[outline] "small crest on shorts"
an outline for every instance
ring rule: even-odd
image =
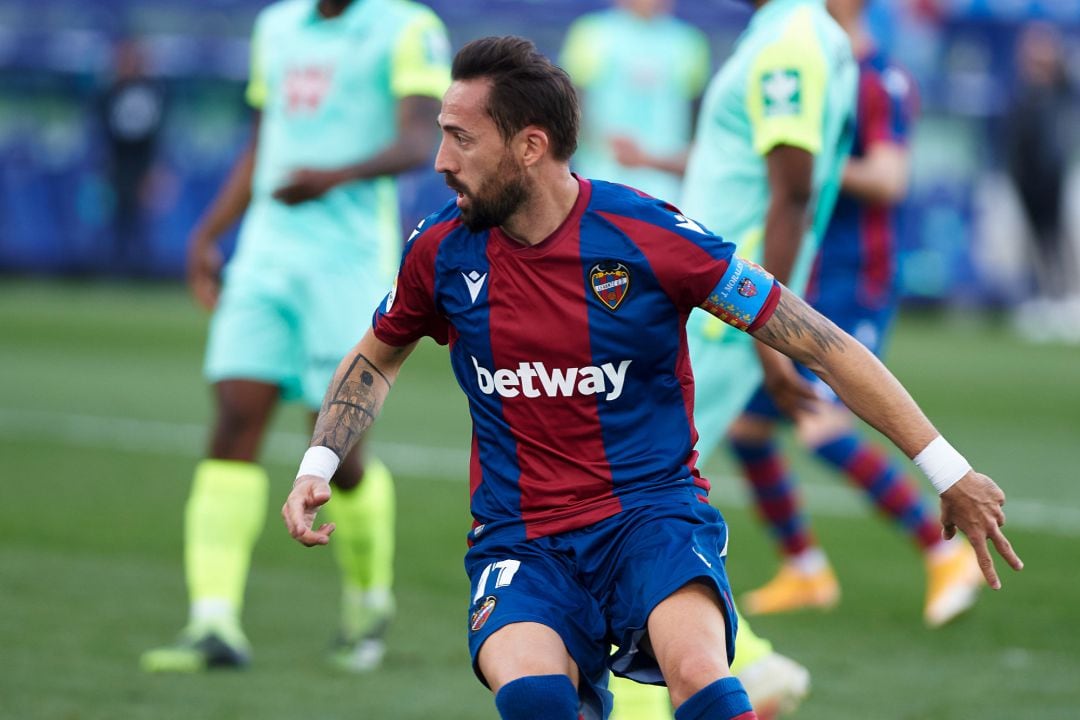
[[[749,298],[757,295],[757,288],[754,282],[748,277],[740,281],[737,291],[739,295]]]
[[[470,630],[474,632],[479,631],[484,625],[492,613],[496,605],[496,598],[493,596],[487,596],[476,610],[472,614],[470,622]]]
[[[594,293],[603,304],[610,310],[615,311],[624,299],[629,289],[630,275],[625,265],[616,261],[603,261],[593,266],[589,273],[590,284]]]

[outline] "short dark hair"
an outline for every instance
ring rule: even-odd
[[[580,112],[576,90],[567,73],[540,53],[531,41],[517,36],[491,36],[471,41],[461,48],[454,58],[452,69],[452,80],[490,79],[491,85],[487,110],[505,140],[509,141],[517,132],[530,125],[542,127],[548,132],[553,156],[559,160],[568,160],[577,148]]]

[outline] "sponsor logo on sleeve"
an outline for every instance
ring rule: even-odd
[[[801,90],[801,75],[797,69],[788,68],[775,70],[765,73],[761,79],[761,88],[764,105],[764,116],[769,117],[792,116],[800,114],[802,105]]]

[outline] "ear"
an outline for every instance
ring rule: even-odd
[[[518,148],[522,162],[527,167],[532,167],[541,161],[548,153],[550,142],[548,134],[544,129],[534,125],[530,125],[520,131],[518,137]]]

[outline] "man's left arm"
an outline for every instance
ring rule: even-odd
[[[996,590],[1001,586],[986,544],[988,540],[1015,571],[1023,568],[1022,562],[1003,533],[1005,495],[989,477],[975,471],[947,444],[895,376],[866,348],[783,286],[779,286],[780,296],[772,313],[765,322],[750,331],[755,338],[810,368],[830,385],[847,407],[888,438],[931,477],[941,496],[941,519],[946,537],[952,537],[959,528],[970,540],[987,583]]]

